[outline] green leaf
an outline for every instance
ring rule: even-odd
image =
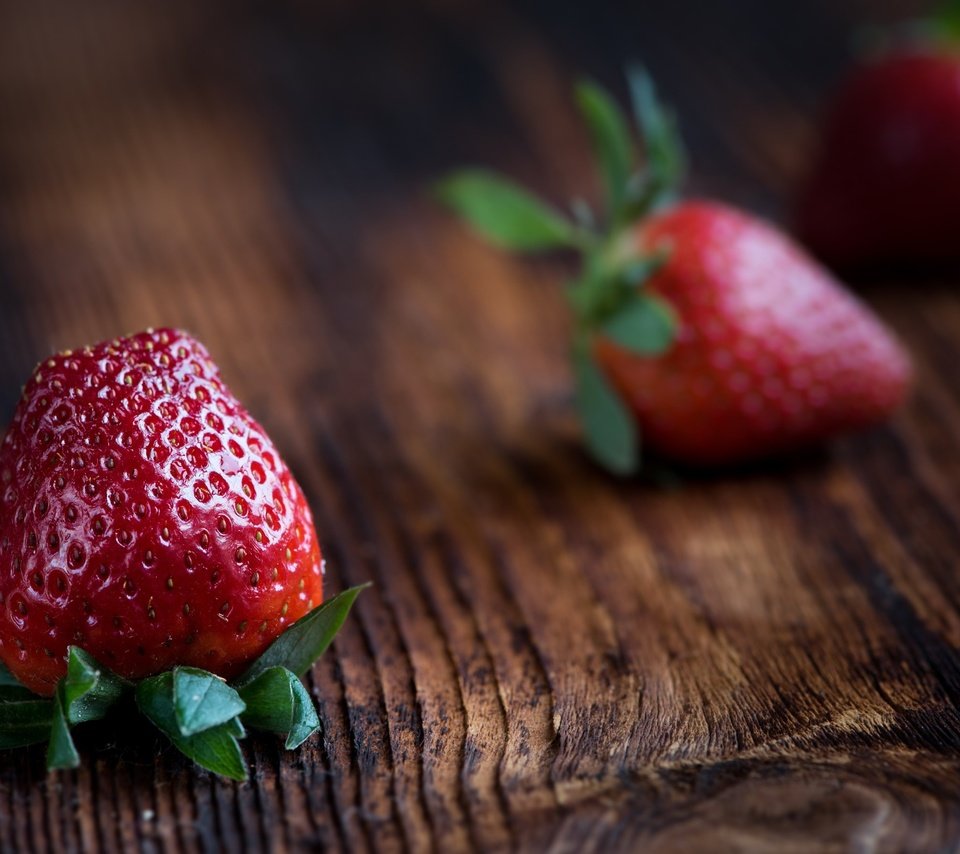
[[[294,749],[298,747],[320,729],[320,720],[313,702],[308,691],[301,681],[298,679],[291,684],[294,706],[290,729],[284,746],[288,749]]]
[[[0,686],[22,687],[18,680],[14,677],[7,667],[0,661]]]
[[[181,736],[190,736],[220,725],[241,714],[247,708],[237,691],[219,677],[204,670],[188,667],[176,667],[173,672],[173,698],[177,725]]]
[[[345,620],[354,602],[361,591],[371,585],[365,584],[344,591],[307,614],[285,631],[235,683],[240,686],[246,685],[266,670],[277,666],[286,668],[299,677],[304,675],[327,648]]]
[[[659,252],[638,258],[627,264],[622,273],[623,279],[630,285],[634,287],[641,287],[661,269],[669,259],[669,252]]]
[[[241,690],[241,695],[247,704],[247,710],[241,718],[250,727],[272,731],[286,736],[286,749],[293,749],[299,746],[319,729],[320,721],[308,692],[295,674],[283,667],[274,667],[265,671]]]
[[[22,686],[6,685],[0,686],[0,704],[16,702],[26,700],[37,700],[42,698]]]
[[[38,697],[22,687],[7,686],[2,689],[3,693],[0,703],[0,749],[10,749],[45,742],[49,739],[53,717],[53,700]]]
[[[101,718],[130,685],[98,663],[94,658],[78,647],[69,647],[67,674],[59,681],[52,703],[52,719],[48,729],[49,741],[47,753],[47,769],[75,768],[81,763],[70,732],[70,725]]]
[[[80,763],[80,757],[73,742],[70,732],[70,726],[65,711],[64,690],[64,683],[61,679],[54,697],[52,726],[50,730],[46,761],[48,770],[76,768]]]
[[[131,687],[130,683],[115,674],[79,647],[71,646],[69,650],[67,673],[62,682],[64,711],[69,724],[76,724],[103,718],[111,706]]]
[[[675,336],[676,322],[673,312],[665,302],[655,297],[644,294],[638,294],[602,324],[601,328],[604,335],[618,345],[634,353],[644,356],[655,356],[664,353],[672,344]]]
[[[24,728],[9,732],[0,732],[0,750],[15,749],[48,742],[51,732],[50,724],[44,726],[36,725],[28,728]]]
[[[619,217],[627,188],[627,184],[634,164],[633,144],[628,124],[619,107],[606,91],[590,82],[581,82],[576,88],[576,98],[581,112],[590,130],[593,145],[605,184],[608,214],[611,220],[616,221]]]
[[[590,351],[589,341],[583,341],[574,349],[574,362],[577,404],[588,450],[599,463],[613,473],[621,476],[635,473],[639,465],[639,432],[633,418],[596,364]]]
[[[439,199],[454,210],[478,232],[494,244],[511,250],[534,251],[578,246],[576,230],[567,220],[524,190],[498,176],[479,170],[466,170],[454,174],[441,182],[435,189]]]
[[[948,42],[955,42],[960,41],[960,0],[944,0],[934,12],[931,20],[934,33]]]
[[[661,205],[673,197],[686,172],[686,161],[683,144],[674,119],[660,104],[652,79],[643,68],[636,66],[628,70],[628,79],[636,121],[644,143],[647,162],[647,175],[645,184],[639,188],[634,214],[643,215],[650,209]]]
[[[293,701],[290,677],[298,681],[296,676],[284,667],[276,666],[264,671],[258,676],[239,690],[247,708],[242,717],[245,724],[253,728],[286,734],[289,730],[293,714]]]
[[[245,735],[241,722],[237,718],[233,718],[220,725],[189,736],[181,736],[174,703],[174,672],[166,672],[157,676],[146,679],[139,683],[136,692],[137,703],[143,714],[160,729],[181,752],[198,764],[216,774],[240,781],[247,779],[247,768],[237,740]]]
[[[27,728],[35,726],[49,726],[52,720],[53,710],[53,700],[32,695],[31,699],[0,702],[0,731],[11,731],[21,728]]]

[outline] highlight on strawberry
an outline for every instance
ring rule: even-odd
[[[960,212],[960,0],[948,0],[931,18],[914,22],[874,38],[874,49],[868,52],[837,89],[824,116],[816,152],[798,198],[796,222],[798,237],[819,257],[837,269],[878,272],[886,265],[935,267],[960,261],[960,243],[955,234]]]
[[[249,727],[281,734],[288,749],[296,748],[320,728],[320,720],[301,678],[329,645],[362,588],[353,588],[323,603],[323,565],[312,515],[299,486],[265,432],[226,387],[205,348],[184,332],[162,328],[52,357],[39,366],[26,385],[0,449],[0,749],[46,742],[49,769],[76,767],[80,761],[70,729],[103,716],[126,697],[186,756],[220,776],[245,780],[247,769],[238,741]]]
[[[628,74],[636,129],[645,153],[642,169],[628,119],[608,93],[590,82],[577,86],[576,101],[590,132],[605,190],[602,214],[597,215],[581,202],[574,205],[568,218],[503,178],[480,169],[454,173],[437,186],[437,196],[492,244],[514,251],[574,250],[581,256],[580,273],[565,291],[575,319],[572,355],[578,409],[586,444],[593,457],[611,472],[625,476],[639,469],[641,442],[662,455],[684,464],[715,466],[736,464],[797,450],[886,420],[903,401],[912,374],[908,355],[880,320],[796,245],[770,225],[720,202],[678,199],[678,189],[686,169],[683,150],[673,117],[660,105],[650,78],[637,68]]]

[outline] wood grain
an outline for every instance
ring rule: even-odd
[[[959,306],[952,281],[888,282],[866,294],[915,352],[919,383],[910,407],[890,426],[788,464],[669,484],[609,480],[578,451],[565,359],[567,320],[556,287],[570,271],[563,259],[520,264],[484,249],[432,205],[423,186],[450,166],[474,160],[509,170],[560,200],[596,186],[568,94],[572,77],[583,70],[616,87],[623,62],[641,56],[679,107],[697,167],[692,187],[782,217],[812,139],[814,106],[843,66],[853,22],[868,14],[887,21],[917,11],[907,2],[681,4],[417,3],[52,2],[0,6],[0,411],[11,413],[23,378],[46,353],[152,325],[184,325],[208,344],[232,385],[285,451],[315,508],[333,590],[370,579],[376,583],[310,679],[325,734],[291,755],[268,737],[247,740],[252,781],[235,786],[194,770],[158,738],[123,721],[90,727],[80,737],[85,763],[78,771],[47,776],[39,749],[0,756],[0,851],[611,850],[945,851],[960,846],[960,454]]]

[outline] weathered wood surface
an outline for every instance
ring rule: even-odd
[[[253,781],[233,786],[193,770],[155,736],[106,725],[80,736],[86,763],[76,773],[44,774],[42,750],[0,755],[0,850],[334,850],[944,850],[960,845],[960,375],[960,307],[953,282],[891,283],[868,294],[916,353],[918,390],[895,424],[791,465],[688,481],[679,488],[611,481],[580,455],[568,408],[564,308],[555,293],[565,262],[513,263],[483,248],[432,206],[422,187],[440,171],[468,160],[496,164],[563,198],[592,185],[585,142],[567,95],[572,75],[582,69],[615,86],[622,62],[641,56],[679,107],[697,167],[694,188],[780,216],[812,138],[811,109],[842,67],[852,22],[868,13],[887,19],[912,10],[908,2],[558,3],[218,3],[61,0],[0,7],[0,412],[11,413],[22,380],[46,353],[159,323],[186,326],[207,342],[234,387],[285,450],[314,505],[334,589],[370,579],[377,583],[312,676],[326,735],[291,755],[265,737],[247,741]]]

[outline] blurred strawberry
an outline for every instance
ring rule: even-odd
[[[645,74],[633,73],[631,81],[636,117],[646,149],[647,169],[638,173],[627,121],[610,97],[592,84],[580,85],[577,99],[592,133],[606,188],[606,213],[602,227],[579,205],[580,223],[574,224],[504,180],[476,170],[458,173],[439,186],[440,196],[482,234],[502,247],[518,250],[574,248],[583,255],[583,271],[567,292],[576,320],[573,354],[579,411],[588,448],[601,464],[620,475],[635,471],[639,464],[639,432],[650,447],[681,462],[698,465],[727,465],[795,450],[886,419],[902,401],[911,375],[908,357],[880,321],[797,246],[770,226],[730,207],[708,202],[677,202],[673,196],[685,164],[672,120],[663,111]]]
[[[874,268],[886,263],[936,264],[960,258],[960,246],[955,233],[960,211],[960,3],[954,2],[923,26],[913,26],[908,42],[889,48],[857,67],[840,87],[827,112],[812,168],[800,195],[796,218],[798,236],[822,259],[838,269]]]

